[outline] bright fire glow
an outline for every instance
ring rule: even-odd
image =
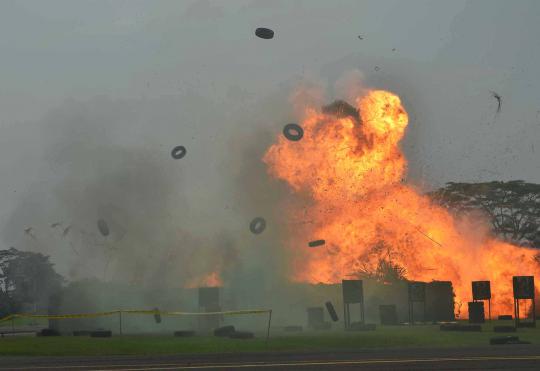
[[[445,209],[431,202],[430,198],[420,193],[412,186],[404,183],[407,167],[407,162],[399,146],[408,123],[408,116],[398,96],[386,91],[376,90],[356,99],[355,104],[360,113],[360,120],[323,113],[317,108],[308,108],[303,122],[304,138],[297,142],[289,141],[281,135],[276,143],[269,148],[263,159],[271,176],[286,181],[294,193],[307,200],[306,204],[293,203],[287,212],[290,220],[305,220],[300,224],[291,224],[289,246],[294,249],[293,280],[314,283],[336,283],[356,275],[364,268],[374,268],[381,259],[391,260],[405,268],[407,279],[426,281],[436,280],[452,281],[458,306],[461,302],[461,314],[467,315],[466,303],[471,300],[471,280],[490,280],[492,289],[492,314],[513,314],[512,275],[535,275],[537,281],[540,269],[534,259],[536,251],[499,241],[486,233],[487,227],[482,223],[471,223],[465,228]],[[307,241],[324,238],[327,245],[317,248],[308,248]]]
[[[220,287],[224,285],[220,277],[218,272],[213,272],[201,277],[197,277],[188,282],[185,287],[188,288],[211,287]]]

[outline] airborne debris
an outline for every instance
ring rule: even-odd
[[[154,320],[157,324],[161,323],[162,319],[159,309],[160,308],[155,307],[154,310],[155,311],[157,312],[154,315]]]
[[[69,232],[71,228],[71,225],[67,226],[63,231],[62,236],[65,237]]]
[[[61,225],[61,222],[54,222],[56,223],[52,223],[50,226],[51,228],[55,228]]]
[[[323,239],[318,240],[310,241],[308,244],[309,247],[316,247],[321,246],[325,244],[325,240]]]
[[[110,232],[107,224],[103,219],[99,219],[97,222],[97,226],[100,232],[104,237],[108,236]]]
[[[360,123],[360,118],[359,111],[354,107],[345,101],[343,100],[336,100],[330,104],[322,107],[322,112],[326,114],[330,114],[335,116],[339,118],[343,118],[348,117],[354,120],[355,122]]]
[[[253,234],[258,234],[262,233],[265,229],[266,227],[266,222],[264,218],[260,217],[255,217],[251,222],[249,226],[250,230]]]
[[[288,123],[290,124],[285,125],[283,130],[283,134],[288,140],[293,141],[298,141],[302,139],[304,132],[302,128],[297,124],[293,123]]]
[[[215,329],[214,332],[214,336],[219,337],[228,337],[234,333],[236,331],[234,326],[230,325],[226,325]]]
[[[186,155],[187,151],[185,147],[180,145],[175,147],[174,147],[171,152],[171,156],[175,159],[180,159],[182,158]]]
[[[327,310],[331,318],[334,322],[337,322],[339,319],[337,314],[333,305],[330,301],[327,301],[325,304]]]
[[[496,92],[494,91],[490,91],[491,94],[493,98],[495,98],[497,101],[497,108],[496,112],[499,113],[500,113],[501,109],[502,99],[500,95]]]
[[[273,39],[274,35],[274,31],[268,28],[257,28],[255,31],[255,35],[260,38],[265,39]]]
[[[31,238],[36,239],[33,228],[31,227],[26,227],[28,228],[24,229],[25,234],[26,234],[31,237]]]
[[[358,39],[362,40],[365,38],[361,35],[356,36],[358,37]]]

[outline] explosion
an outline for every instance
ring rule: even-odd
[[[196,277],[188,282],[184,287],[187,288],[211,287],[219,287],[223,286],[223,282],[218,272],[215,271],[200,277]]]
[[[292,280],[313,283],[338,283],[345,278],[358,277],[362,271],[375,269],[382,260],[404,267],[408,280],[429,281],[433,280],[452,281],[458,306],[466,311],[466,302],[472,301],[471,280],[490,280],[492,288],[492,311],[495,315],[513,313],[512,275],[533,275],[538,279],[539,268],[535,260],[535,251],[500,241],[489,235],[486,223],[476,221],[465,228],[446,210],[405,182],[407,162],[399,146],[408,124],[408,116],[397,95],[383,90],[373,90],[355,100],[356,110],[341,101],[321,109],[308,107],[301,125],[304,130],[304,139],[295,143],[282,137],[268,149],[263,159],[271,176],[285,181],[294,193],[307,201],[305,205],[292,204],[287,211],[289,220],[305,220],[301,225],[295,224],[289,235],[288,245],[295,252],[292,267]],[[325,239],[327,245],[317,248],[309,248],[306,243],[313,239]]]

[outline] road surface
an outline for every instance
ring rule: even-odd
[[[117,356],[95,357],[0,357],[0,370],[37,370],[41,371],[54,370],[134,370],[268,370],[337,370],[342,369],[383,370],[510,370],[521,369],[540,370],[540,347],[532,345],[506,345],[477,348],[455,348],[433,349],[420,348],[404,349],[366,349],[353,352],[325,352],[293,353],[281,352],[229,354],[168,355],[164,356]]]

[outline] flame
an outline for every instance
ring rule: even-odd
[[[219,287],[223,286],[223,283],[218,272],[216,271],[201,277],[196,277],[188,282],[185,286],[185,288],[189,288],[210,287]]]
[[[263,159],[271,176],[286,181],[294,193],[307,200],[307,206],[289,202],[288,216],[292,220],[306,220],[301,226],[294,224],[288,243],[294,254],[292,280],[314,283],[338,283],[344,278],[355,276],[366,267],[373,269],[382,258],[405,267],[407,279],[424,281],[439,280],[452,280],[458,306],[466,310],[466,302],[471,301],[471,280],[490,280],[492,289],[492,314],[513,314],[512,275],[534,275],[538,279],[539,268],[534,259],[535,251],[496,240],[490,236],[485,222],[467,223],[466,228],[445,209],[433,203],[428,197],[403,181],[407,171],[407,162],[399,146],[408,124],[408,116],[398,96],[387,91],[373,90],[355,100],[356,107],[360,113],[358,117],[339,115],[308,107],[301,125],[304,130],[303,140],[296,142],[287,141],[282,135],[267,151]],[[314,249],[306,246],[311,239],[326,239],[326,246]]]

